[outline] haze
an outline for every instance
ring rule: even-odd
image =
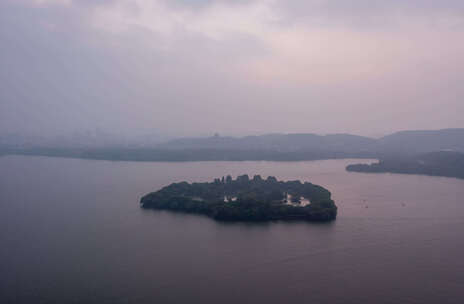
[[[98,128],[112,132],[130,134],[150,131],[176,136],[188,136],[218,133],[230,135],[240,135],[279,132],[350,133],[373,136],[404,129],[431,129],[464,127],[461,114],[464,110],[464,2],[457,0],[382,0],[298,1],[248,0],[235,1],[217,0],[180,1],[76,0],[1,0],[0,8],[0,133],[44,135],[58,135]]]

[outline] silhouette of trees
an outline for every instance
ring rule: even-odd
[[[271,176],[264,180],[259,175],[255,175],[251,181],[248,175],[240,175],[235,180],[229,175],[224,178],[217,178],[211,183],[194,183],[190,184],[186,182],[175,183],[142,197],[141,204],[142,208],[162,209],[192,213],[204,214],[220,220],[256,221],[271,220],[291,220],[295,219],[317,221],[326,221],[335,219],[337,214],[337,208],[328,189],[306,182],[295,181],[283,182]],[[299,203],[301,197],[310,200],[310,205],[300,206],[285,201],[287,193],[292,194],[292,203]]]

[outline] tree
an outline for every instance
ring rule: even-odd
[[[238,181],[236,182],[243,183],[248,183],[249,181],[249,177],[246,173],[245,175],[238,176],[236,180]]]

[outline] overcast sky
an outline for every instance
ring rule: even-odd
[[[225,135],[259,134],[272,132],[351,133],[366,135],[378,135],[405,129],[432,129],[464,126],[464,1],[460,0],[234,0],[0,0],[0,133],[20,133],[53,135],[98,128],[109,132],[136,133],[154,131],[177,136],[204,135],[218,132]]]

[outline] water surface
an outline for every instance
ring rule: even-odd
[[[338,160],[302,162],[221,162],[153,163],[97,161],[58,158],[9,156],[0,158],[0,303],[315,303],[462,303],[464,295],[464,203],[464,180],[448,178],[410,175],[348,173],[343,170],[347,164],[360,161]],[[265,224],[236,224],[215,222],[207,217],[141,209],[137,203],[142,195],[175,181],[208,181],[227,174],[235,176],[243,173],[268,175],[287,180],[299,179],[322,185],[330,190],[339,208],[339,216],[335,222],[326,224],[277,222]]]

